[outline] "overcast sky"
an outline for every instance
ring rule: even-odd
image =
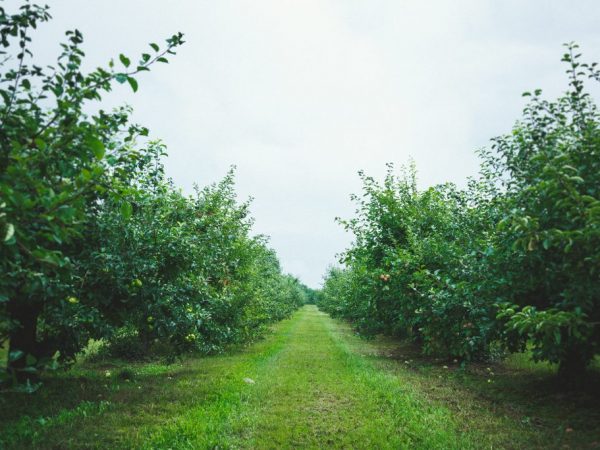
[[[160,138],[168,145],[167,173],[187,192],[195,182],[202,185],[221,179],[231,165],[236,165],[239,198],[254,197],[255,232],[269,235],[285,269],[313,287],[319,285],[326,268],[352,239],[333,221],[336,216],[349,217],[354,209],[348,194],[360,191],[359,168],[374,176],[384,175],[386,161],[401,165],[412,156],[417,164],[421,188],[446,180],[461,184],[479,168],[474,150],[486,145],[491,137],[509,131],[524,105],[521,92],[541,87],[551,98],[565,89],[564,67],[560,62],[564,42],[577,41],[588,60],[600,60],[600,4],[598,0],[544,1],[504,0],[440,1],[406,0],[295,0],[246,1],[204,0],[47,0],[54,18],[34,35],[36,56],[49,63],[59,51],[58,43],[66,29],[78,28],[83,34],[90,67],[102,64],[122,52],[136,59],[152,40],[158,42],[179,30],[185,33],[187,42],[170,63],[140,77],[140,90],[134,95],[124,88],[116,90],[108,100],[109,104],[130,104],[135,110],[134,120],[150,128],[153,137]],[[16,0],[3,1],[6,8],[21,4]]]

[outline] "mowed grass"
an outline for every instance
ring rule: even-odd
[[[348,325],[333,320],[313,306],[305,306],[290,319],[277,324],[266,339],[226,355],[187,359],[177,364],[141,363],[81,364],[70,371],[48,377],[43,388],[35,394],[0,393],[0,448],[133,448],[162,449],[247,448],[269,449],[298,448],[593,448],[600,439],[598,397],[556,393],[550,367],[532,367],[517,358],[505,364],[489,367],[475,366],[463,371],[455,364],[420,357],[411,346],[388,339],[366,341],[356,336]]]
[[[43,387],[33,395],[6,393],[0,395],[0,448],[78,449],[157,448],[212,448],[223,445],[233,413],[243,402],[250,387],[243,379],[254,375],[257,368],[279,351],[286,339],[294,320],[284,320],[276,326],[272,335],[249,348],[226,355],[187,359],[177,364],[112,362],[99,364],[84,364],[66,372],[47,377]],[[134,374],[129,381],[120,376],[124,371]],[[194,447],[190,443],[189,435],[194,435]],[[61,420],[66,414],[70,420]],[[164,432],[168,430],[172,433],[167,436]]]
[[[441,406],[436,407],[422,402],[398,379],[373,367],[366,359],[352,351],[345,341],[346,336],[330,318],[313,307],[307,307],[299,314],[287,344],[257,377],[256,384],[244,408],[234,421],[232,445],[247,448],[463,448],[471,446],[471,442],[460,435],[449,410]]]
[[[202,404],[163,427],[145,443],[148,448],[209,448],[215,445],[224,448],[266,448],[271,449],[296,448],[466,448],[474,445],[458,433],[450,411],[442,406],[436,407],[418,401],[399,380],[375,369],[364,358],[349,349],[333,321],[313,306],[307,306],[269,340],[279,343],[263,357],[237,377],[248,376],[253,382],[236,395],[232,392],[227,397],[227,407],[217,430],[202,428],[201,422],[219,413]],[[207,439],[207,431],[213,432],[211,439]]]
[[[458,362],[423,356],[415,345],[380,336],[369,343],[357,342],[353,349],[361,353],[381,370],[394,374],[410,389],[434,404],[442,404],[451,409],[463,432],[480,436],[479,448],[520,448],[559,449],[600,448],[600,362],[598,358],[592,363],[588,376],[576,390],[569,390],[560,384],[556,376],[557,365],[533,362],[528,353],[510,355],[506,360],[495,363],[473,363],[463,368]]]

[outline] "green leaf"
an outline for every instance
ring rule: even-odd
[[[133,210],[131,203],[127,202],[123,202],[121,205],[120,210],[121,214],[124,219],[128,219],[132,216]]]
[[[166,58],[162,57],[156,59],[158,60],[156,61],[164,63],[168,63],[168,60]]]
[[[10,240],[14,235],[15,232],[15,228],[13,224],[12,223],[8,223],[7,225],[6,232],[4,240],[5,242]]]
[[[62,85],[58,84],[52,88],[52,91],[55,95],[57,97],[61,96],[64,92],[64,89]]]
[[[568,243],[565,245],[564,250],[565,253],[569,253],[570,252],[572,248],[574,243],[572,239],[569,239]]]
[[[159,50],[159,46],[155,43],[150,43],[150,45],[157,53]]]
[[[34,142],[36,145],[40,150],[45,150],[45,149],[47,146],[46,142],[44,141],[40,138],[36,138],[35,137]]]
[[[115,76],[116,81],[122,84],[128,81],[128,76],[125,74],[121,73],[117,74]]]
[[[94,153],[96,159],[100,160],[104,157],[105,153],[105,147],[103,143],[99,140],[95,138],[93,138],[88,140],[88,144]]]
[[[7,105],[10,104],[11,100],[11,96],[4,90],[0,90],[0,96],[2,96],[2,98]]]
[[[80,178],[84,183],[88,181],[92,178],[92,176],[91,172],[87,169],[82,169],[80,173]]]
[[[63,265],[63,259],[59,255],[54,252],[51,252],[43,250],[37,250],[31,253],[41,262],[54,266],[59,267]]]
[[[8,356],[8,359],[10,362],[15,361],[23,357],[24,356],[24,352],[20,350],[17,350],[10,352]]]
[[[127,80],[133,91],[133,92],[137,92],[138,88],[138,83],[136,79],[132,77],[128,77],[128,79]]]
[[[121,62],[126,68],[130,66],[131,62],[129,58],[122,54],[121,55],[120,53],[119,58]]]

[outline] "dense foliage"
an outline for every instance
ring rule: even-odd
[[[69,360],[92,338],[127,336],[147,349],[158,342],[175,352],[191,349],[217,351],[227,343],[240,342],[257,335],[267,323],[283,318],[306,300],[309,291],[295,279],[282,274],[276,257],[264,238],[251,236],[247,204],[236,202],[232,173],[221,182],[186,197],[165,178],[160,160],[165,154],[162,144],[147,140],[148,130],[130,123],[127,107],[108,112],[98,108],[104,93],[109,92],[115,82],[138,89],[137,76],[156,63],[165,63],[183,41],[182,33],[170,37],[163,49],[153,42],[149,53],[142,53],[137,64],[123,54],[117,62],[85,74],[83,70],[82,34],[71,30],[54,67],[42,68],[31,62],[31,34],[39,24],[50,19],[48,8],[25,3],[13,15],[0,8],[0,43],[3,47],[0,77],[0,268],[0,345],[9,342],[9,375],[14,379],[25,379],[58,359]]]
[[[510,134],[495,139],[490,149],[482,151],[481,178],[471,181],[465,190],[448,184],[419,191],[416,187],[414,169],[410,168],[401,177],[394,177],[391,168],[383,184],[363,175],[364,195],[354,197],[358,205],[357,217],[341,223],[356,236],[354,243],[343,255],[344,269],[332,268],[326,278],[320,306],[333,314],[351,319],[365,333],[383,332],[409,337],[420,344],[425,352],[466,360],[486,358],[499,347],[512,351],[523,351],[529,344],[535,359],[559,363],[559,373],[571,381],[581,374],[594,356],[600,352],[600,135],[600,113],[584,87],[585,79],[600,80],[596,65],[582,64],[573,44],[562,59],[568,64],[569,90],[554,103],[541,98],[541,91],[535,91],[521,119]]]

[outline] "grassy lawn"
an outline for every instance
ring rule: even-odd
[[[359,338],[348,338],[354,351],[360,353],[376,367],[401,379],[407,388],[432,404],[448,406],[464,433],[480,435],[478,448],[600,448],[600,363],[597,359],[593,364],[588,379],[578,392],[566,391],[555,381],[556,367],[546,363],[533,363],[527,354],[513,354],[505,361],[494,364],[472,364],[463,369],[456,362],[422,356],[415,345],[383,337],[367,342]]]
[[[281,322],[266,339],[226,355],[187,359],[177,364],[111,362],[99,364],[82,363],[70,371],[49,376],[41,390],[32,395],[4,392],[0,397],[0,448],[170,448],[174,449],[225,448],[592,448],[600,443],[600,414],[598,389],[586,397],[579,394],[557,394],[552,379],[553,367],[530,364],[518,355],[500,366],[473,366],[464,371],[455,364],[420,357],[413,347],[384,338],[366,341],[354,335],[348,325],[334,320],[308,305],[288,320]],[[589,381],[598,387],[597,378]]]

